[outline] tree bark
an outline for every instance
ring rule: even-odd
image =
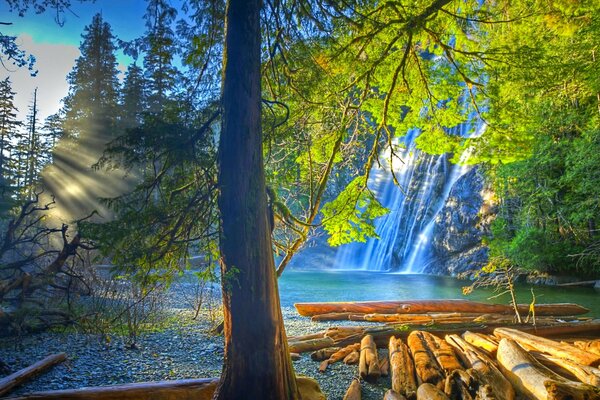
[[[224,52],[222,102],[223,113],[219,152],[219,207],[221,214],[221,232],[220,241],[224,320],[225,351],[223,373],[214,398],[221,400],[250,399],[297,399],[299,395],[282,320],[268,218],[262,148],[261,113],[260,34],[260,0],[227,0],[226,29]]]

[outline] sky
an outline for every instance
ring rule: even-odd
[[[73,0],[71,10],[62,15],[63,25],[56,24],[56,11],[49,9],[45,13],[37,15],[31,10],[23,17],[9,11],[5,1],[0,1],[0,21],[13,23],[8,26],[0,26],[0,32],[6,35],[17,36],[20,47],[37,58],[35,68],[39,71],[36,77],[31,77],[26,67],[18,69],[11,66],[8,71],[0,66],[0,80],[10,76],[20,119],[24,119],[31,101],[34,89],[38,87],[38,100],[40,121],[59,110],[61,99],[69,92],[66,77],[73,67],[76,59],[80,54],[78,49],[84,27],[90,23],[94,14],[100,12],[105,20],[111,25],[113,34],[123,40],[130,40],[142,35],[145,29],[143,18],[146,5],[145,0],[99,0],[81,3],[77,0]],[[120,53],[117,56],[120,70],[125,71],[132,59]]]

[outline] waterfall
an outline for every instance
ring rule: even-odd
[[[379,238],[371,238],[365,243],[352,243],[340,246],[337,251],[335,259],[335,267],[339,269],[354,269],[376,271],[395,271],[405,273],[421,273],[428,264],[435,261],[431,246],[436,218],[444,206],[454,185],[471,167],[464,165],[470,155],[470,150],[463,151],[458,165],[450,163],[448,154],[437,156],[420,152],[415,146],[415,140],[419,133],[419,130],[412,130],[394,144],[401,144],[403,148],[393,152],[399,157],[390,164],[390,148],[385,148],[379,156],[379,163],[374,165],[369,176],[368,185],[383,206],[391,210],[388,214],[374,222]],[[451,130],[452,134],[459,135],[463,137],[480,135],[484,127],[477,125],[474,135],[470,135],[471,129],[470,124],[462,124]],[[391,169],[398,180],[399,186],[394,183]]]

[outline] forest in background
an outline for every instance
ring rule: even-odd
[[[403,4],[360,1],[351,8],[335,2],[328,4],[267,2],[262,12],[263,28],[262,64],[264,151],[269,203],[274,231],[273,252],[281,256],[278,275],[318,226],[323,228],[334,245],[374,236],[373,221],[386,212],[366,186],[368,174],[381,150],[409,129],[421,129],[417,147],[432,154],[451,152],[457,162],[465,148],[473,151],[469,162],[483,165],[498,208],[492,236],[486,239],[493,260],[505,260],[519,268],[596,277],[600,266],[600,242],[596,225],[599,216],[600,80],[597,57],[599,27],[597,3],[559,1],[481,4],[475,1]],[[73,317],[60,306],[50,309],[38,299],[50,291],[60,291],[68,302],[71,289],[91,290],[90,263],[111,262],[140,299],[169,282],[189,265],[189,255],[202,255],[200,278],[215,279],[214,260],[218,260],[217,153],[219,134],[224,3],[213,1],[190,1],[187,9],[177,10],[164,0],[150,0],[146,14],[146,35],[127,44],[112,35],[109,23],[98,14],[82,34],[81,57],[67,78],[71,88],[59,113],[42,122],[37,120],[35,95],[26,121],[17,120],[9,76],[0,84],[0,168],[2,172],[2,261],[0,301],[7,306],[0,315],[17,329],[33,316],[46,324]],[[466,138],[449,135],[449,129],[473,117],[488,125],[483,135]],[[120,82],[114,54],[118,46],[136,59]],[[23,62],[26,58],[2,41],[4,58]],[[53,208],[70,211],[60,219],[53,216]],[[222,279],[235,280],[235,273]]]

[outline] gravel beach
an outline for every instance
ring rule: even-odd
[[[138,349],[128,349],[122,337],[113,336],[108,344],[96,334],[49,332],[26,336],[18,339],[12,338],[0,338],[0,358],[14,371],[27,366],[53,353],[64,352],[68,353],[68,361],[39,376],[14,391],[10,395],[17,395],[35,391],[64,389],[148,381],[193,378],[218,377],[221,373],[223,354],[223,338],[209,333],[212,324],[207,313],[202,313],[195,321],[185,297],[192,288],[185,284],[177,284],[169,291],[168,313],[178,317],[163,331],[144,334],[138,341]],[[316,378],[328,399],[341,399],[352,379],[358,372],[358,366],[348,366],[340,362],[329,367],[325,373],[318,373],[319,363],[311,360],[308,352],[293,364],[297,373]],[[288,336],[301,335],[320,331],[335,323],[312,323],[309,318],[300,317],[292,306],[282,308]],[[389,378],[380,378],[378,385],[363,384],[363,399],[381,399],[384,393],[390,386]]]

